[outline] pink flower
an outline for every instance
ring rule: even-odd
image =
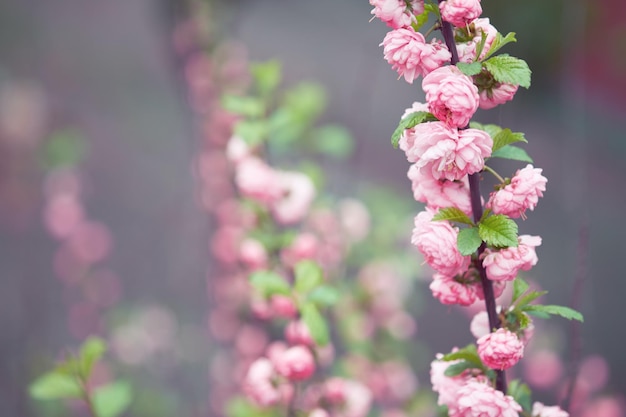
[[[488,315],[486,311],[481,311],[474,316],[470,324],[470,330],[473,336],[478,339],[489,334],[491,330],[489,324]]]
[[[478,354],[483,362],[489,367],[493,369],[503,370],[508,369],[513,366],[523,357],[524,349],[524,345],[514,333],[504,328],[500,328],[496,331],[488,334],[477,340],[478,350]]]
[[[380,46],[383,46],[384,58],[400,76],[404,76],[405,80],[410,83],[420,75],[425,75],[439,67],[444,63],[450,60],[451,55],[445,46],[440,41],[434,40],[430,43],[426,43],[423,35],[410,28],[401,28],[388,32]]]
[[[477,18],[482,14],[482,10],[480,0],[447,0],[440,3],[439,5],[442,18],[446,21],[457,27],[463,27],[469,24],[473,20]]]
[[[287,266],[292,267],[301,260],[310,259],[314,259],[317,255],[320,244],[319,239],[314,235],[310,233],[302,233],[297,235],[290,245],[282,249],[281,254],[281,261]]]
[[[434,269],[444,275],[453,276],[466,270],[470,262],[470,257],[461,255],[458,250],[457,245],[457,241],[458,229],[453,227],[447,221],[431,221],[434,214],[433,211],[428,210],[420,213],[415,217],[415,225],[412,236],[411,243],[419,249],[428,264]]]
[[[489,89],[482,89],[479,93],[479,107],[486,110],[491,109],[499,105],[512,100],[519,87],[518,85],[503,83],[497,83],[495,86]]]
[[[557,406],[546,406],[539,402],[535,402],[532,409],[532,413],[531,413],[533,417],[569,417],[569,413],[563,410]]]
[[[282,224],[290,225],[301,221],[307,214],[316,193],[314,184],[307,175],[298,172],[276,171],[277,180],[281,189],[281,197],[273,202],[271,209],[273,215],[276,221]]]
[[[229,140],[227,144],[226,151],[226,155],[228,159],[232,162],[236,164],[242,161],[251,155],[250,149],[246,142],[242,138],[238,136],[234,135]]]
[[[243,385],[243,389],[247,396],[260,406],[268,406],[276,404],[281,400],[281,393],[272,383],[272,379],[275,375],[275,371],[273,366],[269,359],[265,358],[260,358],[253,362],[248,371],[244,379]]]
[[[437,359],[432,362],[430,372],[431,383],[434,391],[438,393],[438,405],[444,405],[455,409],[457,400],[457,391],[466,384],[468,377],[462,374],[454,377],[449,377],[445,375],[445,372],[448,367],[460,361],[442,361],[441,358],[444,355],[438,354]]]
[[[443,304],[449,305],[456,304],[464,306],[468,306],[472,304],[476,301],[476,294],[475,287],[458,281],[457,279],[440,274],[434,274],[432,283],[430,285],[433,296]]]
[[[472,214],[468,179],[465,177],[458,181],[440,180],[436,179],[420,170],[415,164],[410,166],[407,176],[411,180],[413,193],[415,200],[424,203],[429,207],[435,209],[446,207],[455,207],[470,215]]]
[[[486,207],[492,209],[495,214],[504,214],[513,218],[524,217],[524,214],[527,209],[533,210],[538,202],[538,198],[543,196],[543,193],[546,189],[547,179],[541,175],[542,169],[534,168],[530,163],[524,168],[517,171],[510,183],[503,188],[497,191],[492,193]]]
[[[527,356],[523,363],[523,370],[524,378],[531,387],[542,390],[547,390],[556,386],[563,376],[564,367],[561,358],[555,352],[545,349],[543,350],[535,351],[530,355]]]
[[[457,400],[456,407],[449,408],[449,417],[518,417],[518,413],[522,411],[521,407],[511,396],[505,395],[501,392],[484,383],[479,382],[475,380],[471,380],[457,391]]]
[[[479,104],[479,98],[478,89],[473,83],[472,78],[464,74],[455,66],[445,66],[434,70],[424,77],[422,87],[426,94],[426,100],[429,106],[431,113],[440,120],[452,127],[465,127],[478,108]]]
[[[278,355],[274,360],[274,364],[278,373],[291,381],[300,381],[305,380],[311,377],[315,370],[315,360],[309,349],[303,346],[295,346],[287,349],[282,355]]]
[[[274,294],[270,300],[270,304],[272,312],[275,317],[294,318],[297,314],[297,309],[292,298],[282,295]]]
[[[297,345],[300,344],[311,347],[315,344],[308,328],[304,322],[300,320],[294,320],[287,325],[285,329],[285,337],[288,342],[293,345]]]
[[[309,413],[308,417],[330,417],[330,416],[326,410],[320,408],[316,408]]]
[[[334,377],[325,382],[325,398],[328,402],[337,407],[337,413],[332,415],[339,417],[365,417],[369,413],[372,401],[372,393],[368,387],[359,382],[342,378]]]
[[[262,269],[267,266],[268,258],[267,252],[264,246],[257,240],[250,238],[246,238],[241,243],[239,249],[239,257],[242,263],[252,270]]]
[[[275,171],[263,161],[255,157],[249,157],[239,162],[236,169],[235,182],[241,193],[245,196],[266,205],[277,201],[281,196],[283,191],[280,185]]]
[[[523,235],[518,237],[518,246],[499,250],[486,249],[483,261],[483,266],[485,267],[488,278],[494,281],[511,281],[515,279],[519,270],[530,270],[538,261],[535,248],[541,244],[541,237],[537,236]]]
[[[412,0],[409,4],[404,0],[370,0],[369,3],[375,8],[370,12],[389,26],[396,29],[410,26],[415,19],[415,15],[423,14],[424,8],[423,0]]]
[[[459,180],[470,174],[481,171],[484,167],[484,159],[491,155],[491,150],[493,142],[490,136],[482,130],[474,129],[459,130],[448,126],[442,122],[429,122],[420,124],[413,129],[413,140],[407,140],[406,145],[413,144],[406,152],[408,162],[415,162],[416,167],[420,170],[425,169],[434,179]]]
[[[481,59],[485,57],[497,35],[497,29],[491,25],[488,18],[477,18],[466,28],[469,28],[469,35],[474,37],[470,41],[457,44],[457,50],[460,62],[470,63],[475,60],[478,45],[482,42],[482,32],[487,36],[481,54],[478,58]],[[467,29],[464,28],[459,30],[465,31]]]

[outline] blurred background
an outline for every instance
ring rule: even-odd
[[[90,293],[101,309],[116,307],[109,321],[131,316],[162,333],[166,344],[174,333],[182,346],[179,361],[165,363],[142,381],[148,389],[160,383],[184,394],[167,399],[172,410],[203,400],[210,389],[201,359],[210,342],[206,333],[208,246],[213,227],[199,208],[191,162],[198,147],[196,127],[175,30],[197,10],[197,4],[174,1],[112,0],[108,2],[7,0],[0,3],[0,333],[0,416],[43,415],[26,396],[25,386],[67,346],[74,346],[101,323],[91,304],[75,302],[71,269],[50,233],[50,218],[44,208],[55,191],[79,188],[90,224],[83,236],[87,258],[107,262]],[[526,59],[534,73],[531,90],[519,91],[514,102],[476,115],[480,122],[497,124],[527,133],[527,150],[548,179],[547,192],[538,207],[520,227],[523,234],[540,234],[544,240],[531,278],[549,292],[548,303],[576,306],[585,316],[580,339],[583,354],[604,356],[610,367],[606,392],[626,395],[626,365],[620,308],[626,289],[623,272],[626,199],[626,140],[623,123],[626,107],[626,3],[620,0],[531,0],[523,2],[483,0],[483,11],[501,32],[517,32],[518,42],[507,46],[506,53]],[[364,0],[233,0],[212,2],[206,31],[211,39],[228,39],[228,47],[250,60],[280,59],[286,84],[308,79],[322,83],[329,91],[329,107],[324,120],[345,125],[356,139],[354,155],[330,169],[337,179],[327,185],[334,193],[347,195],[377,185],[411,195],[404,154],[390,146],[389,138],[405,108],[423,98],[418,84],[408,85],[383,61],[380,44],[388,28],[370,17],[371,6]],[[461,337],[470,340],[464,316],[433,301],[418,321],[418,338],[428,338],[434,352],[445,351]],[[555,318],[547,331],[554,331],[565,358],[571,354],[570,323]],[[48,176],[49,168],[62,165],[79,161],[81,180],[66,171]],[[118,337],[127,341],[138,336],[130,331]]]

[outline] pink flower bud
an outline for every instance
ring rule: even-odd
[[[255,200],[262,204],[266,205],[277,201],[281,196],[282,190],[279,184],[278,177],[275,171],[263,161],[255,157],[249,157],[239,162],[236,168],[235,182],[240,191],[244,196]]]
[[[288,318],[292,318],[296,317],[297,313],[297,309],[295,305],[293,300],[289,297],[281,295],[273,295],[270,300],[270,305],[274,316]]]
[[[463,27],[469,24],[473,20],[477,18],[482,14],[482,10],[480,0],[447,0],[440,3],[439,5],[441,14],[443,20],[448,22],[457,27]]]
[[[312,259],[316,258],[320,246],[319,239],[314,234],[308,233],[303,233],[296,236],[292,243],[281,251],[281,261],[287,266],[294,267],[300,260]]]
[[[315,344],[308,328],[304,322],[300,320],[294,320],[287,325],[285,329],[285,337],[290,344],[295,345],[301,344],[307,346],[311,347]]]
[[[513,366],[523,357],[524,349],[524,345],[515,334],[504,328],[500,328],[495,332],[489,334],[482,337],[477,341],[478,347],[478,354],[483,362],[488,366],[493,369],[505,370]]]
[[[479,106],[479,98],[478,89],[474,84],[471,77],[464,74],[455,66],[445,66],[434,70],[424,77],[422,87],[426,94],[426,100],[433,115],[450,126],[463,128],[467,125]]]
[[[241,242],[239,249],[239,256],[242,263],[248,268],[252,270],[262,269],[267,266],[268,258],[266,249],[258,240],[247,238]]]
[[[274,364],[278,373],[291,381],[298,381],[305,380],[312,376],[315,370],[315,360],[309,349],[303,346],[295,346],[287,349],[282,355],[278,355],[275,359]]]

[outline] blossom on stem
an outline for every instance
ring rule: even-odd
[[[440,359],[444,356],[441,354],[437,354],[437,359],[431,362],[430,374],[431,382],[434,391],[438,393],[438,405],[445,405],[451,409],[456,407],[457,398],[457,391],[467,383],[469,377],[464,374],[462,374],[452,377],[445,376],[446,369],[450,366],[460,362],[459,360],[453,361],[444,361]]]
[[[479,107],[486,110],[491,109],[499,105],[512,100],[519,86],[517,85],[506,83],[496,83],[492,88],[479,90]]]
[[[271,210],[276,221],[281,224],[291,225],[300,221],[305,217],[316,194],[314,185],[311,179],[305,174],[298,172],[277,171],[276,176],[281,188],[281,197],[272,203]]]
[[[401,28],[388,32],[383,41],[379,46],[383,46],[384,58],[400,76],[403,76],[408,83],[412,83],[414,79],[421,75],[425,75],[438,68],[444,63],[450,60],[451,54],[444,44],[437,40],[427,43],[423,35],[410,28]]]
[[[546,406],[539,402],[534,402],[532,410],[532,414],[531,412],[532,417],[569,417],[569,413],[563,410],[557,406]]]
[[[546,189],[547,180],[542,174],[542,169],[534,167],[529,163],[525,168],[518,170],[508,185],[497,191],[491,193],[490,198],[486,206],[496,214],[503,214],[513,218],[524,217],[524,214],[527,209],[534,210],[538,202],[538,198],[543,196],[543,193]]]
[[[437,68],[424,77],[422,87],[426,94],[426,100],[433,115],[450,126],[462,128],[466,126],[478,108],[479,104],[479,98],[478,89],[474,84],[472,78],[464,74],[455,66],[450,65]]]
[[[282,189],[280,185],[275,171],[263,161],[256,157],[251,156],[239,162],[236,167],[236,171],[235,182],[241,194],[262,204],[267,205],[276,201],[281,197]]]
[[[285,337],[288,342],[293,345],[301,344],[307,346],[311,347],[315,344],[313,340],[309,329],[305,323],[301,320],[293,320],[286,326],[285,331]]]
[[[275,370],[270,360],[266,358],[260,358],[252,363],[244,379],[243,389],[247,396],[251,398],[256,403],[261,406],[269,406],[278,403],[281,399],[281,392],[273,385],[272,380],[275,376]]]
[[[419,213],[415,218],[415,225],[412,236],[411,243],[417,247],[424,257],[428,265],[443,275],[452,276],[465,271],[468,267],[470,262],[470,257],[461,255],[458,250],[457,243],[458,228],[452,227],[447,221],[431,221],[434,214],[432,210],[427,210]]]
[[[460,180],[450,181],[445,179],[439,180],[422,171],[415,165],[410,166],[407,176],[411,180],[413,195],[416,201],[423,202],[429,207],[435,209],[446,207],[455,207],[470,215],[472,213],[468,179],[465,177]]]
[[[471,380],[456,392],[457,397],[456,406],[449,408],[449,417],[486,417],[490,416],[507,417],[518,417],[518,413],[522,411],[521,406],[510,396],[506,395],[487,384],[475,380]]]
[[[434,274],[430,287],[434,297],[438,299],[443,304],[450,305],[455,304],[464,306],[468,306],[472,304],[476,301],[476,291],[474,286],[461,282],[454,277],[450,277],[442,274]]]
[[[303,346],[296,346],[286,349],[281,355],[275,355],[273,361],[277,372],[291,381],[300,381],[305,380],[311,377],[315,370],[315,361],[313,356],[309,349]]]
[[[484,252],[483,265],[485,267],[487,276],[490,280],[497,281],[510,281],[514,280],[519,270],[530,270],[538,261],[535,248],[541,244],[541,237],[537,236],[522,235],[518,237],[518,246],[497,250],[488,249]]]
[[[489,18],[478,18],[473,21],[467,26],[457,29],[465,37],[472,38],[466,42],[457,43],[457,50],[460,62],[470,63],[475,60],[478,45],[482,42],[482,34],[485,33],[485,43],[478,59],[483,59],[491,47],[497,35],[497,29],[490,24]]]
[[[423,0],[412,0],[408,3],[404,0],[370,0],[369,2],[374,8],[371,13],[392,28],[396,29],[410,26],[415,20],[415,16],[424,12],[424,4]]]
[[[446,0],[439,4],[442,19],[457,27],[463,27],[469,24],[473,20],[479,17],[482,13],[482,8],[479,0]]]
[[[478,354],[482,361],[489,367],[493,369],[503,370],[508,369],[513,366],[523,357],[524,349],[524,344],[519,339],[516,334],[504,328],[500,328],[496,331],[483,336],[477,341],[478,349]]]

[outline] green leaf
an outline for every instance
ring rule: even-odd
[[[455,363],[448,366],[444,372],[444,375],[451,377],[457,376],[469,369],[482,368],[482,365],[478,366],[474,363],[467,361],[460,361],[462,362]]]
[[[291,290],[289,285],[282,276],[270,271],[260,270],[251,274],[250,281],[251,285],[261,292],[265,297],[275,294],[289,295]]]
[[[482,243],[482,239],[480,237],[479,232],[477,227],[473,227],[460,230],[457,236],[457,246],[461,255],[466,256],[470,255],[476,252]]]
[[[318,117],[326,106],[327,100],[326,92],[322,86],[318,84],[310,82],[302,82],[287,91],[283,101],[284,105],[303,119],[302,121],[306,123],[310,123]]]
[[[96,337],[89,337],[81,346],[79,355],[82,375],[85,380],[88,380],[94,364],[100,359],[107,349],[106,343],[103,339]]]
[[[517,235],[518,231],[518,227],[515,221],[504,215],[498,214],[486,218],[480,221],[478,225],[479,237],[489,245],[495,247],[517,247],[518,243]]]
[[[265,111],[265,105],[263,101],[256,97],[244,96],[226,95],[221,98],[222,107],[226,110],[233,113],[249,117],[261,117]]]
[[[487,34],[486,32],[481,30],[481,40],[477,46],[475,56],[473,60],[478,61],[481,54],[482,54],[487,38]],[[482,70],[482,65],[481,68]]]
[[[480,62],[476,62],[468,63],[460,62],[456,64],[456,65],[462,73],[468,76],[472,76],[477,74],[481,72],[482,68],[482,64]]]
[[[297,263],[294,268],[295,276],[295,289],[299,294],[303,294],[312,290],[323,282],[323,276],[321,268],[314,262],[310,260],[304,260]]]
[[[457,222],[470,225],[474,224],[470,218],[464,212],[457,208],[453,207],[446,208],[441,208],[434,216],[432,220],[437,221],[445,220],[450,221]]]
[[[520,296],[524,294],[529,288],[529,284],[521,278],[517,277],[514,281],[514,286],[512,300],[512,304],[516,302]]]
[[[54,132],[50,138],[45,142],[42,157],[42,164],[48,168],[54,168],[64,166],[75,166],[82,160],[86,152],[86,143],[83,137],[78,131],[71,129],[66,129]]]
[[[68,374],[52,371],[41,376],[32,383],[29,388],[29,393],[31,397],[41,400],[71,398],[82,398],[83,391],[76,377]]]
[[[501,127],[494,124],[484,124],[484,125],[477,122],[472,121],[471,123],[470,121],[470,127],[474,129],[477,129],[482,130],[486,132],[493,138],[499,134],[503,129]]]
[[[550,315],[546,313],[538,311],[526,311],[526,314],[539,318],[544,319],[549,319],[550,317]]]
[[[275,411],[271,408],[260,408],[253,404],[246,398],[241,396],[237,396],[230,399],[225,407],[226,417],[272,417],[276,416]]]
[[[487,59],[505,45],[512,42],[516,42],[515,34],[514,32],[510,32],[504,37],[498,32],[489,50],[483,59],[483,61]]]
[[[509,128],[501,130],[496,136],[492,136],[493,140],[493,145],[492,152],[512,143],[521,142],[527,143],[523,133],[519,132],[512,132]]]
[[[132,391],[130,383],[126,381],[119,381],[99,387],[92,392],[92,401],[97,417],[116,417],[122,414],[128,407],[131,403],[132,399]]]
[[[275,60],[271,60],[260,63],[254,63],[250,65],[250,70],[253,77],[254,77],[256,86],[261,95],[266,96],[272,93],[280,83],[281,75],[281,65],[279,61]]]
[[[538,298],[546,294],[547,294],[548,291],[532,291],[519,298],[515,303],[518,309],[527,305]]]
[[[528,305],[520,309],[531,314],[535,312],[543,313],[551,315],[557,315],[569,320],[576,320],[582,322],[584,321],[582,314],[575,310],[568,307],[555,305]]]
[[[263,142],[268,135],[269,127],[267,120],[241,120],[234,125],[234,133],[242,138],[249,146],[253,147]]]
[[[507,394],[513,397],[517,403],[521,405],[524,410],[529,413],[531,412],[531,391],[529,387],[525,384],[516,379],[510,382],[507,390]]]
[[[520,148],[510,145],[505,145],[496,151],[491,154],[490,158],[498,158],[514,160],[522,161],[524,162],[533,163],[532,158],[528,155],[526,151]]]
[[[353,137],[347,129],[338,125],[328,125],[317,129],[312,134],[316,150],[321,153],[339,158],[345,158],[351,154],[354,146]]]
[[[310,331],[313,339],[318,346],[325,346],[329,340],[329,333],[325,318],[321,314],[316,306],[311,303],[305,303],[301,309],[301,315],[302,319]]]
[[[398,143],[402,134],[403,134],[406,129],[412,128],[421,123],[426,122],[439,120],[429,112],[418,111],[408,115],[402,119],[392,135],[391,142],[395,149],[398,147]]]
[[[508,83],[521,86],[529,89],[531,81],[531,71],[526,62],[518,58],[510,56],[506,54],[502,54],[489,59],[483,63],[485,67],[492,75],[496,81],[503,83]]]
[[[462,360],[470,362],[476,365],[482,366],[482,362],[477,352],[476,346],[474,344],[470,344],[454,352],[449,353],[443,356],[442,360],[445,361]]]
[[[307,300],[314,303],[319,307],[329,307],[335,304],[339,300],[340,296],[338,290],[334,288],[327,285],[320,285],[309,293]]]

